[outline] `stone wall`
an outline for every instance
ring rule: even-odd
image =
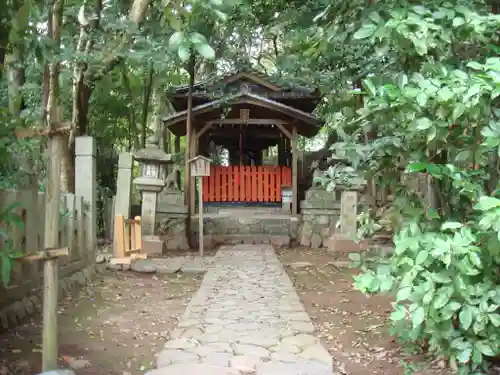
[[[301,209],[302,219],[298,231],[298,240],[301,246],[315,248],[319,248],[324,246],[327,239],[334,233],[340,214],[340,202],[336,192],[330,192],[317,188],[310,188],[305,195],[305,200],[301,202]]]
[[[204,216],[204,243],[208,248],[223,244],[270,244],[287,247],[296,239],[299,218],[293,217],[289,215],[253,213],[251,208],[248,208],[246,214],[236,210],[227,216],[223,214],[211,215]],[[193,217],[191,226],[193,235],[193,244],[197,244],[199,238],[198,233],[198,219]]]
[[[39,288],[32,291],[20,299],[3,307],[0,311],[0,329],[4,330],[15,327],[21,323],[26,318],[37,312],[42,312],[42,306],[43,292],[41,288]],[[84,286],[93,279],[95,272],[95,265],[89,265],[89,266],[79,271],[68,276],[60,275],[59,284],[59,299],[69,294],[72,294],[80,288]]]

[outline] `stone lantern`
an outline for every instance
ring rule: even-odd
[[[172,155],[167,154],[158,148],[158,139],[153,136],[147,140],[146,147],[137,151],[133,156],[140,163],[140,176],[133,181],[137,188],[141,192],[142,200],[142,210],[141,215],[143,236],[150,236],[154,235],[156,215],[157,194],[163,189],[165,185],[166,165],[173,163]]]

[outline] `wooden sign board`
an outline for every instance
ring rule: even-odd
[[[190,164],[191,177],[197,177],[210,176],[210,168],[212,161],[212,160],[206,157],[199,155],[188,161]]]

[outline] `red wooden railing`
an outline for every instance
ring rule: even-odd
[[[281,191],[282,187],[291,187],[291,168],[282,166],[227,166],[211,166],[211,172],[210,176],[203,177],[203,202],[281,202]]]

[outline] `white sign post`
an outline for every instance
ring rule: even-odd
[[[199,185],[199,215],[199,248],[200,256],[203,257],[204,238],[203,217],[203,177],[210,176],[210,167],[212,162],[209,158],[199,155],[188,161],[190,164],[191,177],[198,177]]]

